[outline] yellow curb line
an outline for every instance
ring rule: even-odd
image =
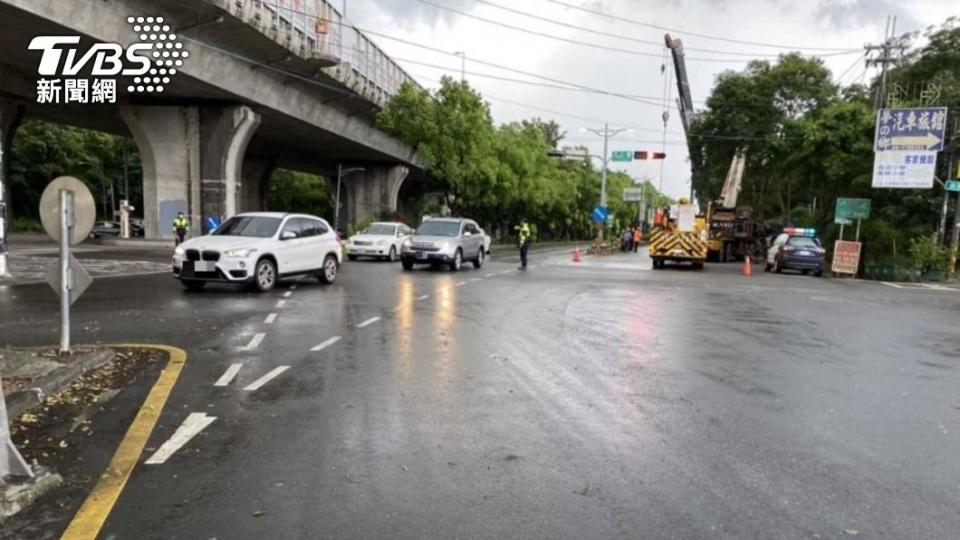
[[[137,464],[140,456],[167,400],[174,387],[188,357],[184,350],[170,346],[146,344],[114,344],[110,348],[145,348],[163,351],[169,354],[168,363],[153,386],[113,456],[107,468],[70,523],[61,538],[70,540],[79,539],[95,539],[98,535],[125,486],[130,475]]]

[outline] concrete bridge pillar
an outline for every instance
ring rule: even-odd
[[[144,215],[145,237],[150,238],[172,238],[171,223],[178,212],[184,212],[190,220],[192,236],[203,234],[205,218],[216,216],[224,220],[237,212],[241,193],[242,166],[247,144],[259,124],[259,115],[246,106],[211,108],[181,107],[127,106],[121,108],[121,116],[133,135],[140,153],[143,173]]]
[[[409,172],[409,168],[403,165],[380,165],[376,166],[367,166],[365,172],[348,176],[344,183],[347,188],[346,214],[348,223],[356,223],[361,220],[386,212],[394,212],[398,209],[397,202],[400,189]]]
[[[25,108],[21,105],[8,102],[0,101],[0,278],[6,277],[8,273],[6,255],[8,251],[7,240],[12,224],[12,218],[10,192],[8,188],[7,174],[11,157],[11,151],[14,134],[23,117]]]
[[[201,176],[202,180],[201,211],[205,222],[208,217],[216,216],[224,220],[238,213],[243,205],[243,182],[242,169],[248,144],[260,123],[260,115],[247,106],[237,106],[220,108],[206,108],[201,111]],[[204,222],[204,233],[208,231]]]

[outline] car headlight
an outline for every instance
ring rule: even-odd
[[[177,256],[182,256],[186,253],[184,248],[180,246],[176,246],[174,251],[174,255]]]
[[[436,247],[440,250],[445,251],[450,247],[450,243],[448,242],[442,242],[437,244],[436,243]]]
[[[412,238],[408,238],[403,241],[402,246],[403,249],[407,249],[408,250],[412,248],[413,244]]]
[[[238,248],[224,251],[223,255],[228,258],[247,258],[258,250],[252,248]]]

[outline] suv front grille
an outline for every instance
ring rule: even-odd
[[[200,260],[200,254],[198,250],[194,249],[190,249],[186,250],[186,256],[187,260],[192,261],[196,261]]]
[[[215,261],[213,262],[219,261],[220,257],[220,253],[217,251],[210,250],[206,250],[202,252],[202,259],[205,261]]]

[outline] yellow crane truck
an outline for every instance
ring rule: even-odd
[[[649,239],[648,252],[653,262],[653,269],[662,269],[667,261],[678,262],[688,262],[698,269],[702,269],[707,257],[708,245],[707,223],[704,215],[697,215],[696,207],[682,197],[677,203],[668,209],[658,211]]]

